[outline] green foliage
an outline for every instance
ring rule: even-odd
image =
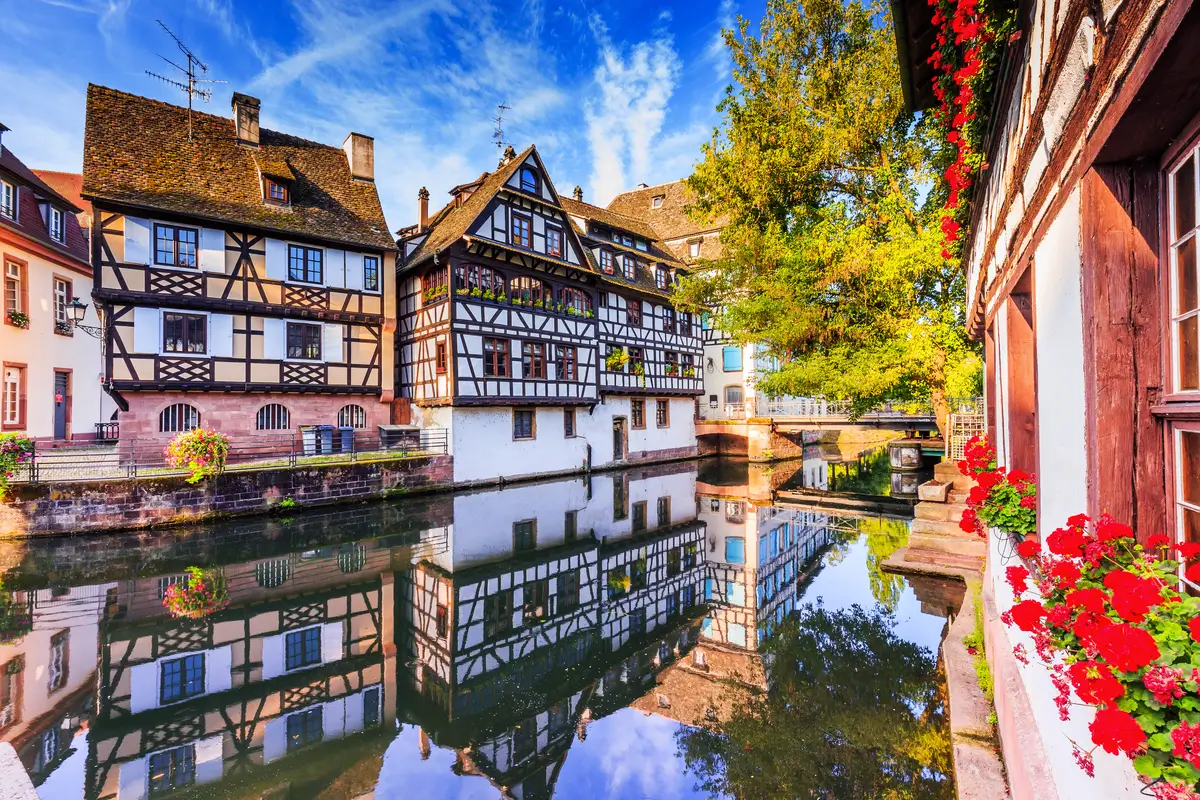
[[[984,637],[984,623],[982,597],[982,584],[977,581],[972,583],[970,590],[974,598],[974,620],[975,626],[972,632],[963,638],[963,643],[973,654],[973,660],[978,683],[990,704],[994,704],[994,681],[986,656]]]
[[[776,628],[766,647],[771,668],[767,688],[748,700],[738,696],[721,728],[683,727],[675,736],[688,768],[708,795],[748,798],[871,798],[936,800],[954,797],[948,728],[935,655],[896,636],[894,618],[881,612],[869,613],[856,606],[848,610],[831,611],[818,607],[806,607]]]
[[[911,524],[906,520],[889,519],[880,517],[860,520],[859,530],[866,535],[868,576],[872,596],[878,603],[890,612],[895,612],[906,585],[904,578],[898,574],[882,570],[884,564],[897,550],[908,545]]]
[[[201,427],[175,435],[165,451],[168,464],[175,468],[185,468],[190,472],[187,482],[193,484],[220,474],[224,468],[229,449],[229,439],[223,434]]]
[[[15,475],[18,468],[32,460],[34,448],[33,440],[25,434],[19,433],[0,434],[0,499],[5,498],[10,479]]]
[[[719,108],[725,117],[688,184],[697,200],[690,213],[699,218],[727,217],[722,257],[681,282],[679,304],[692,310],[720,308],[716,324],[740,343],[762,343],[780,365],[757,384],[767,395],[818,395],[851,401],[860,414],[886,399],[931,398],[943,421],[947,393],[974,387],[980,369],[978,346],[966,339],[963,302],[966,282],[958,265],[942,259],[937,203],[925,196],[936,176],[931,167],[937,145],[924,119],[912,119],[903,109],[893,32],[885,5],[833,0],[771,0],[756,35],[745,20],[723,36],[734,61],[737,87],[730,87]]]

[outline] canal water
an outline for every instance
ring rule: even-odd
[[[881,563],[907,540],[909,524],[893,507],[832,512],[780,501],[776,491],[796,464],[767,468],[710,460],[595,474],[590,477],[172,530],[0,543],[0,739],[13,743],[41,798],[136,799],[156,797],[385,798],[952,798],[945,694],[936,652],[947,618],[961,603],[961,585],[887,574]],[[194,619],[173,617],[162,601],[193,566],[218,582],[217,608]],[[832,492],[815,463],[805,488]]]

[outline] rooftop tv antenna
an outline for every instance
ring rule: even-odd
[[[497,116],[492,120],[496,123],[496,127],[492,137],[496,146],[500,151],[509,143],[504,140],[503,123],[503,116],[504,112],[512,108],[503,103],[497,106],[498,111]]]
[[[209,68],[160,20],[155,20],[173,40],[186,59],[186,68],[160,55],[158,56],[186,77],[186,83],[146,70],[146,74],[158,79],[183,91],[188,97],[188,141],[193,141],[192,117],[193,101],[196,96],[207,102],[211,100],[212,90],[199,85],[202,84],[226,83],[226,81],[204,78]]]

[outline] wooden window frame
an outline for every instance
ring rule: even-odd
[[[628,282],[635,282],[637,274],[637,260],[633,256],[623,253],[621,261],[621,277]]]
[[[27,261],[10,255],[5,254],[3,258],[3,273],[0,277],[0,300],[3,304],[3,315],[5,324],[16,327],[9,318],[10,312],[17,311],[29,315],[29,270]],[[18,284],[14,300],[20,307],[10,309],[8,297],[8,281],[13,279],[9,276],[8,269],[9,265],[16,266]]]
[[[513,212],[511,216],[509,227],[510,239],[510,244],[515,247],[519,247],[523,249],[532,249],[532,234],[533,228],[531,215]],[[524,222],[524,227],[523,236],[521,236],[522,231],[519,229],[518,222]]]
[[[521,358],[522,364],[522,379],[530,379],[545,380],[547,376],[546,355],[546,347],[545,343],[526,340],[522,342]]]
[[[603,247],[599,249],[599,262],[602,274],[615,275],[615,256],[614,251],[610,248]]]
[[[677,333],[675,309],[665,306],[662,308],[663,331],[672,334]]]
[[[71,316],[70,305],[74,297],[73,292],[73,280],[52,272],[52,291],[51,296],[52,300],[55,325],[55,333],[59,335],[72,336],[74,329]],[[58,301],[58,287],[60,283],[65,285],[65,293],[61,310],[63,318],[59,319],[60,308]],[[65,329],[61,330],[57,324],[61,322],[70,327],[70,332],[65,332]]]
[[[657,499],[656,510],[657,527],[662,528],[670,525],[670,496],[662,496]]]
[[[264,177],[264,199],[271,203],[286,205],[290,204],[290,189],[286,182],[281,181],[268,177]],[[276,197],[274,192],[278,188],[280,196]]]
[[[12,431],[23,430],[27,427],[28,364],[19,362],[4,361],[0,363],[0,431]],[[8,406],[8,395],[7,372],[11,369],[16,370],[18,380],[16,400],[17,404],[17,417],[15,422],[10,422],[7,414]]]
[[[208,315],[176,311],[163,311],[161,317],[161,354],[169,356],[198,357],[207,357],[209,340],[208,321]],[[169,316],[179,317],[183,326],[181,341],[183,345],[183,349],[174,350],[168,349],[167,326],[167,320]],[[198,319],[202,321],[203,339],[203,348],[198,351],[187,349],[191,342],[189,337],[190,321]]]
[[[324,285],[324,249],[300,244],[288,243],[287,266],[287,281],[293,283],[301,283],[309,285]],[[293,270],[294,251],[302,251],[302,266],[301,271],[302,277],[296,277]],[[318,272],[315,281],[311,276],[314,253],[317,257]]]
[[[501,271],[489,266],[471,263],[457,265],[454,269],[454,288],[456,292],[460,289],[466,289],[468,293],[472,290],[478,288],[481,292],[491,290],[495,296],[506,291],[507,283],[504,275]]]
[[[631,346],[627,348],[628,358],[628,370],[633,373],[635,364],[642,364],[644,370],[645,362],[645,347],[640,347]]]
[[[572,287],[563,287],[559,293],[560,301],[563,307],[564,314],[569,307],[575,309],[577,316],[585,317],[593,311],[591,299],[590,295],[586,291]]]
[[[485,378],[507,378],[511,376],[511,349],[509,340],[501,337],[483,337],[483,374]],[[488,349],[490,343],[492,347],[491,353]],[[489,366],[493,372],[489,373]]]
[[[630,425],[632,430],[643,430],[646,428],[645,419],[645,399],[634,399],[630,401]]]
[[[556,380],[564,380],[575,381],[579,380],[577,348],[573,345],[556,345]]]
[[[562,258],[564,249],[563,230],[559,226],[547,223],[545,226],[546,248],[547,255]],[[551,247],[551,233],[556,234],[557,242],[557,247]]]
[[[517,520],[512,523],[513,553],[529,552],[536,551],[537,547],[538,533],[537,518],[526,518],[528,519]],[[528,546],[521,546],[518,539],[518,526],[524,526],[528,525],[529,535],[530,541]]]
[[[153,222],[151,228],[151,257],[153,265],[177,269],[197,270],[199,267],[200,233],[199,229],[187,226]],[[193,264],[180,263],[180,239],[179,235],[182,230],[192,233],[195,237],[192,243],[194,247]],[[172,242],[171,255],[172,261],[163,261],[159,259],[159,249],[158,244],[160,239],[159,230],[168,230],[174,233],[168,240]]]
[[[381,260],[378,256],[372,255],[364,255],[363,260],[363,290],[369,292],[379,292],[381,289],[381,273],[380,268]],[[370,267],[373,263],[373,269]]]
[[[520,299],[524,305],[531,305],[541,302],[545,308],[546,304],[553,304],[554,294],[551,286],[538,278],[526,275],[519,275],[511,279],[508,284],[508,297],[512,300]]]
[[[286,359],[292,361],[321,362],[324,356],[323,347],[324,330],[321,324],[317,323],[296,322],[288,320],[285,325],[284,348]],[[316,339],[317,356],[304,355],[292,356],[292,330],[300,331],[302,329],[313,329],[317,330]],[[301,353],[305,352],[310,343],[301,341],[299,346]]]
[[[626,310],[627,324],[631,327],[641,328],[643,325],[643,314],[640,300],[636,299],[626,299]]]
[[[534,441],[537,437],[537,426],[536,409],[531,407],[517,407],[512,409],[512,441]],[[530,435],[526,436],[518,436],[517,424],[518,414],[530,414]]]
[[[564,415],[564,438],[574,438],[577,436],[576,421],[576,409],[572,407],[564,407],[563,411]]]
[[[655,402],[656,422],[656,428],[664,429],[670,427],[670,403],[669,399],[656,398]]]
[[[435,344],[435,370],[436,374],[446,374],[448,370],[447,345],[445,341],[437,341]]]
[[[541,182],[537,170],[527,165],[523,165],[518,172],[518,184],[521,191],[536,195],[540,193]],[[531,183],[533,188],[526,188],[526,174],[532,178]]]
[[[647,512],[648,510],[648,502],[644,500],[632,503],[631,508],[631,528],[632,532],[637,533],[645,532],[648,528]]]
[[[564,513],[564,541],[574,541],[578,535],[578,510],[569,510]]]
[[[669,273],[665,266],[660,265],[656,267],[655,274],[655,281],[657,288],[664,291],[668,289],[669,285]]]

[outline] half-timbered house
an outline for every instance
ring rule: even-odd
[[[599,247],[600,227],[588,220],[604,211],[559,196],[534,146],[518,154],[509,149],[496,169],[451,190],[451,201],[430,216],[427,191],[420,191],[418,224],[399,232],[397,390],[410,404],[415,423],[449,429],[457,481],[575,470],[636,460],[658,460],[695,454],[692,398],[697,392],[698,330],[688,316],[681,320],[667,300],[678,263],[643,226],[626,219],[624,228],[604,227],[605,246]],[[610,352],[620,348],[621,375],[605,366]],[[503,463],[493,456],[503,450]]]
[[[94,207],[92,246],[96,299],[104,308],[106,387],[119,406],[122,436],[159,436],[202,425],[231,433],[283,432],[313,423],[369,428],[392,422],[394,294],[392,287],[394,250],[375,188],[373,139],[351,132],[340,149],[259,127],[260,100],[234,92],[233,119],[202,113],[95,85],[88,88],[82,194]]]
[[[163,593],[184,574],[131,579],[110,592],[101,638],[97,711],[90,733],[85,798],[137,800],[241,775],[278,774],[280,765],[303,769],[306,747],[389,726],[395,709],[394,604],[391,550],[371,542],[353,542],[224,568],[231,605],[200,620],[172,619],[161,606]]]

